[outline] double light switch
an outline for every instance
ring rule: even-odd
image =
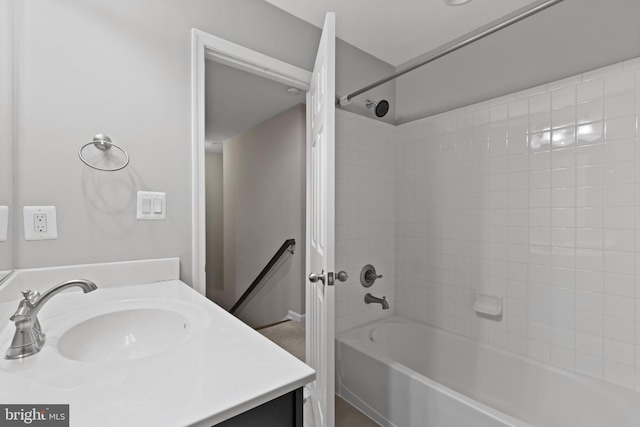
[[[166,220],[166,192],[157,192],[137,191],[137,219],[142,220]]]

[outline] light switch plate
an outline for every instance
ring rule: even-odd
[[[23,208],[25,240],[31,241],[36,240],[46,240],[57,239],[57,225],[56,210],[55,206],[23,206]]]
[[[137,220],[166,220],[166,193],[164,192],[137,191]]]
[[[0,242],[5,242],[8,238],[8,225],[9,211],[8,206],[0,206]]]

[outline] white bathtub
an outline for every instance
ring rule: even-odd
[[[338,335],[336,346],[338,394],[382,425],[402,427],[488,427],[509,426],[564,427],[640,427],[640,394],[630,390],[549,366],[398,316],[393,316]]]

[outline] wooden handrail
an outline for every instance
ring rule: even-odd
[[[273,268],[277,262],[282,256],[291,246],[295,245],[295,239],[287,239],[282,245],[271,259],[259,274],[249,287],[242,295],[229,311],[232,315],[235,313],[248,297],[255,289],[269,272]]]

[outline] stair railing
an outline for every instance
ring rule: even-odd
[[[293,254],[293,247],[295,244],[295,239],[287,239],[281,246],[271,259],[258,275],[256,278],[229,311],[232,315],[236,312],[272,269],[283,255],[288,252]]]

